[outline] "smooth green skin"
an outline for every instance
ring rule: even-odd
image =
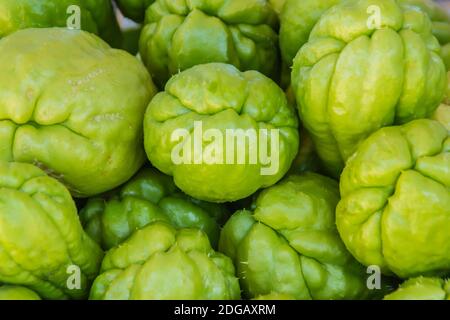
[[[342,198],[336,209],[336,222],[340,234],[349,251],[364,265],[378,265],[385,274],[395,274],[403,279],[420,275],[434,275],[447,274],[450,267],[450,139],[447,130],[436,121],[423,119],[410,122],[406,125],[382,128],[373,134],[361,144],[353,156],[349,159],[341,177],[340,186]]]
[[[124,15],[125,16],[137,22],[141,22],[144,20],[146,9],[156,0],[116,0],[117,4],[121,11]]]
[[[12,286],[6,285],[4,286],[0,286],[0,300],[41,300],[39,296],[33,291],[24,287],[18,286]]]
[[[441,51],[441,55],[444,62],[448,71],[450,71],[450,43],[446,44],[447,45],[442,46]]]
[[[361,265],[354,260],[340,239],[334,223],[334,209],[339,200],[338,184],[332,179],[312,173],[298,176],[289,176],[276,185],[261,192],[256,201],[254,211],[239,211],[232,216],[223,228],[219,244],[219,250],[233,259],[245,297],[250,298],[256,297],[274,292],[289,295],[296,299],[354,299],[368,297],[365,272]]]
[[[426,14],[419,10],[404,10],[393,0],[356,0],[337,5],[323,15],[312,31],[308,43],[303,46],[294,60],[292,83],[298,104],[299,114],[306,128],[310,132],[319,156],[328,174],[338,177],[348,159],[362,141],[379,128],[394,124],[401,124],[416,119],[429,117],[439,105],[444,98],[447,82],[445,66],[440,56],[440,45],[431,33],[431,24]],[[381,10],[381,25],[386,27],[379,30],[370,30],[367,24],[368,15],[366,11],[370,5],[377,5]],[[345,24],[342,23],[342,16],[348,17]]]
[[[148,103],[156,90],[145,67],[134,57],[124,51],[112,49],[99,38],[86,32],[56,28],[22,30],[0,40],[0,160],[34,163],[65,184],[75,197],[86,197],[109,190],[127,181],[143,164],[145,155],[142,145],[142,120]]]
[[[213,247],[217,246],[221,226],[228,215],[227,209],[222,205],[209,203],[191,198],[180,192],[174,184],[172,178],[163,174],[152,168],[144,168],[132,179],[124,185],[111,196],[90,199],[87,204],[80,213],[82,224],[87,233],[106,250],[118,245],[128,238],[134,231],[156,221],[164,221],[178,228],[198,228],[207,234]]]
[[[447,130],[448,131],[450,131],[450,105],[448,104],[441,104],[439,107],[435,112],[431,118],[432,119],[437,121],[441,123]]]
[[[430,278],[420,277],[407,280],[400,287],[400,288],[385,297],[384,300],[450,300],[450,280],[445,281],[441,279],[435,278]]]
[[[144,122],[144,139],[147,155],[152,164],[161,171],[174,177],[175,184],[185,193],[197,199],[214,202],[234,201],[245,198],[261,188],[272,185],[282,178],[289,168],[298,151],[298,121],[293,108],[289,105],[283,92],[274,82],[256,71],[240,72],[234,66],[217,63],[196,66],[176,75],[167,83],[165,91],[157,94],[148,107]],[[261,175],[261,168],[265,166],[259,162],[250,165],[248,160],[245,164],[173,164],[171,157],[172,150],[180,143],[176,140],[172,141],[171,136],[176,129],[185,128],[191,132],[195,121],[202,121],[203,132],[209,129],[219,129],[225,138],[226,129],[241,129],[246,130],[279,129],[279,169],[275,175]],[[202,152],[205,158],[208,151],[205,144]],[[188,138],[183,142],[191,143],[192,138]],[[223,148],[226,153],[226,141]],[[270,143],[268,149],[271,155]]]
[[[111,1],[107,0],[7,0],[0,0],[0,38],[21,29],[32,28],[67,27],[67,21],[73,13],[67,13],[68,8],[72,5],[77,5],[80,9],[81,29],[93,33],[100,35],[103,39],[115,47],[119,47],[121,39],[120,30],[112,8]]]
[[[343,1],[341,0],[286,0],[285,4],[280,16],[280,22],[279,43],[281,51],[281,55],[284,62],[288,68],[292,66],[293,60],[300,48],[306,43],[313,28],[321,16],[329,9],[333,6]]]
[[[147,67],[158,86],[162,88],[171,76],[196,65],[214,62],[229,63],[234,65],[242,71],[251,70],[257,70],[272,78],[277,78],[278,68],[278,37],[275,30],[277,22],[277,15],[267,0],[194,0],[188,1],[156,0],[146,11],[145,25],[142,31],[140,41],[140,54],[144,63]]]
[[[84,232],[78,217],[75,204],[68,190],[60,183],[35,166],[29,164],[0,162],[0,283],[6,284],[23,285],[36,292],[43,298],[52,299],[83,298],[87,296],[90,283],[98,274],[103,253],[99,246]],[[68,283],[72,283],[70,277],[74,272],[67,272],[69,266],[78,266],[80,271],[81,289],[69,289]]]
[[[233,264],[229,258],[213,250],[210,245],[207,236],[201,231],[197,229],[183,229],[177,230],[165,223],[156,222],[136,231],[133,235],[119,246],[108,251],[102,263],[102,271],[93,284],[89,299],[96,300],[217,300],[240,299],[240,292],[238,281],[235,277]]]
[[[269,4],[270,3],[277,14],[281,14],[282,11],[286,0],[269,0]]]

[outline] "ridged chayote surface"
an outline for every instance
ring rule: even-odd
[[[238,281],[235,277],[233,264],[229,258],[212,250],[207,237],[202,231],[195,229],[183,229],[177,230],[165,223],[156,222],[137,231],[128,239],[119,246],[109,250],[103,261],[101,273],[95,281],[91,290],[90,299],[97,300],[180,300],[218,300],[239,299],[240,293]]]
[[[155,90],[145,67],[134,57],[123,51],[112,49],[99,38],[86,32],[57,28],[21,30],[0,40],[0,156],[0,160],[27,162],[35,164],[64,183],[75,196],[84,197],[107,191],[127,181],[143,164],[145,157],[142,141],[142,121],[146,107]]]
[[[48,176],[41,169],[29,164],[0,162],[0,284],[20,285],[25,286],[39,294],[42,298],[55,299],[78,298],[85,298],[88,293],[90,283],[98,274],[103,253],[99,246],[84,232],[79,221],[75,205],[68,190],[56,180]],[[71,281],[70,275],[80,276],[80,288],[76,288],[76,282]],[[74,272],[71,268],[79,268],[80,274]],[[70,286],[75,283],[75,287]]]
[[[0,0],[0,38],[21,29],[32,28],[63,27],[68,27],[68,22],[73,22],[69,18],[73,15],[73,11],[68,9],[72,6],[77,6],[80,10],[80,25],[81,29],[99,35],[114,47],[120,46],[120,30],[115,17],[110,0]]]
[[[431,32],[431,24],[427,15],[418,9],[404,9],[395,0],[356,0],[337,4],[323,14],[311,32],[308,42],[301,48],[294,60],[292,79],[293,88],[296,93],[300,116],[306,128],[311,134],[318,153],[328,173],[336,177],[340,174],[347,160],[363,140],[371,133],[384,126],[405,123],[412,120],[430,116],[439,105],[444,97],[447,83],[445,67],[440,55],[440,45]],[[380,25],[368,24],[369,16],[368,9],[375,7],[380,11]]]
[[[154,166],[164,173],[174,176],[175,183],[182,191],[195,198],[215,202],[222,202],[238,200],[251,195],[260,188],[269,186],[277,182],[286,173],[297,153],[299,141],[295,110],[289,105],[283,92],[272,80],[255,71],[240,72],[234,66],[218,63],[212,63],[197,66],[175,75],[167,84],[164,92],[158,93],[148,107],[144,122],[145,145],[147,156]],[[204,142],[203,154],[192,148],[191,163],[182,162],[175,164],[172,154],[182,140],[173,139],[173,133],[180,129],[187,129],[191,136],[184,139],[184,144],[193,145],[198,138],[192,133],[195,121],[201,122],[204,134],[210,129],[218,130],[224,136],[222,148],[216,153],[208,150],[207,146],[215,142]],[[239,164],[236,157],[232,164],[225,164],[227,146],[234,151],[235,157],[240,152],[252,153],[262,149],[263,142],[269,149],[268,155],[279,153],[278,161],[279,165],[275,172],[265,174],[260,170],[267,167],[258,155],[255,165],[251,163],[248,156],[243,164]],[[228,145],[225,140],[227,129],[255,130],[258,142],[243,149]],[[258,138],[262,128],[279,132],[279,145],[272,150],[270,132],[266,142]],[[199,158],[200,154],[204,159],[217,158],[222,159],[224,163],[207,164],[205,160],[200,164],[194,164],[194,156]]]
[[[116,2],[120,9],[123,14],[127,17],[137,22],[142,22],[144,19],[146,9],[156,0],[117,0]]]
[[[450,281],[437,278],[432,278],[420,277],[407,280],[401,285],[399,289],[388,295],[383,299],[387,300],[450,300]]]
[[[348,162],[341,177],[340,186],[342,199],[337,207],[336,220],[339,232],[348,249],[364,265],[379,265],[386,274],[393,273],[403,278],[421,275],[435,275],[446,274],[450,269],[450,139],[447,130],[438,122],[431,120],[416,120],[402,126],[388,127],[380,129],[363,142]]]
[[[146,10],[145,24],[140,39],[140,53],[143,60],[158,85],[162,88],[165,83],[172,75],[196,65],[213,62],[231,63],[243,71],[250,70],[257,70],[270,77],[276,77],[278,69],[278,39],[275,29],[277,18],[276,14],[268,0],[191,0],[187,1],[157,0]]]
[[[227,209],[222,205],[197,200],[185,195],[174,185],[172,177],[163,174],[152,168],[144,168],[132,179],[111,195],[90,199],[80,214],[82,223],[87,233],[105,249],[109,249],[119,244],[129,237],[134,231],[156,221],[163,221],[169,223],[178,228],[198,228],[207,234],[213,246],[216,248],[219,236],[220,227],[228,215]]]
[[[285,294],[297,299],[354,299],[368,297],[365,270],[349,253],[340,239],[335,226],[335,207],[339,200],[338,184],[334,180],[312,173],[289,176],[276,185],[261,192],[256,201],[253,211],[239,211],[233,215],[223,228],[218,249],[233,259],[237,270],[244,296],[250,298],[273,293]]]

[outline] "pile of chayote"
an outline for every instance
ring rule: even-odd
[[[0,300],[242,300],[450,300],[450,72],[450,11],[432,0],[0,0]]]

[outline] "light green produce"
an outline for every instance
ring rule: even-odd
[[[119,7],[122,13],[127,17],[137,22],[142,22],[144,19],[146,9],[156,0],[116,0],[117,4]]]
[[[341,0],[286,0],[280,18],[280,46],[282,58],[284,62],[288,67],[292,66],[293,60],[300,48],[308,41],[309,35],[317,22],[324,13],[333,6],[343,1]]]
[[[121,243],[126,239],[136,230],[156,221],[164,221],[178,228],[197,228],[203,231],[208,235],[213,247],[217,246],[221,226],[228,215],[227,209],[222,205],[197,200],[185,195],[176,188],[171,177],[165,175],[152,168],[144,168],[137,175],[118,190],[104,197],[92,198],[80,213],[82,223],[86,232],[106,250]]]
[[[34,163],[65,184],[75,197],[86,197],[109,190],[127,181],[143,165],[145,154],[142,145],[142,121],[146,107],[156,90],[145,67],[134,57],[123,51],[112,49],[97,36],[81,31],[72,31],[60,28],[21,30],[0,40],[0,160]]]
[[[6,284],[24,286],[34,291],[43,298],[52,299],[83,298],[87,296],[91,281],[97,276],[103,254],[102,250],[83,230],[79,221],[75,205],[68,190],[56,180],[48,176],[40,169],[30,164],[10,163],[0,161],[0,284]]]
[[[383,299],[387,300],[450,300],[450,281],[436,278],[430,278],[420,277],[407,280],[401,285],[399,289],[388,295]]]
[[[427,15],[418,9],[404,9],[395,0],[356,0],[336,5],[322,15],[312,31],[309,40],[300,50],[295,58],[292,76],[292,83],[299,109],[299,114],[306,128],[310,132],[318,154],[329,174],[338,177],[346,161],[365,138],[380,127],[405,123],[411,120],[430,117],[444,98],[447,83],[445,67],[440,55],[440,45],[431,32],[431,24]],[[342,17],[347,17],[344,24]]]
[[[0,0],[0,38],[21,29],[30,28],[65,27],[71,27],[76,20],[73,15],[79,13],[81,29],[99,35],[114,47],[119,47],[121,39],[120,30],[115,17],[110,0],[5,0]]]
[[[447,130],[448,131],[450,131],[450,105],[448,104],[441,104],[438,109],[437,108],[435,112],[431,118],[432,119],[440,122]]]
[[[206,0],[184,1],[162,0],[156,0],[147,10],[143,29],[140,40],[140,54],[144,63],[148,68],[155,82],[162,88],[172,75],[196,65],[214,62],[229,63],[234,65],[242,71],[251,70],[257,70],[270,77],[276,78],[278,71],[278,37],[275,29],[277,24],[277,16],[268,0],[230,0],[226,1]]]
[[[288,170],[297,153],[299,140],[295,110],[289,105],[283,92],[274,82],[256,71],[241,72],[231,65],[212,63],[194,67],[174,76],[167,84],[164,92],[157,94],[148,107],[144,122],[145,148],[149,159],[156,168],[165,173],[174,177],[175,184],[185,193],[195,198],[207,201],[218,202],[235,201],[249,196],[261,188],[267,187],[277,182]]]
[[[450,269],[450,143],[449,132],[436,121],[423,119],[410,122],[402,126],[386,127],[377,131],[361,144],[353,156],[349,159],[341,177],[340,186],[342,199],[336,209],[336,221],[339,232],[348,249],[363,265],[378,265],[385,274],[395,274],[403,279],[420,275],[445,275]]]
[[[269,294],[256,297],[254,300],[296,300],[291,295],[275,293],[269,293]]]
[[[270,3],[275,11],[279,14],[282,12],[284,5],[286,1],[287,0],[269,0]]]
[[[24,287],[18,286],[14,286],[6,285],[4,286],[0,286],[0,300],[41,300],[39,296],[33,291]]]
[[[442,45],[444,45],[450,42],[450,16],[448,12],[441,6],[432,0],[399,0],[399,2],[403,4],[417,7],[428,14],[432,22],[432,32]]]
[[[238,281],[235,277],[233,264],[229,258],[213,250],[210,245],[207,236],[201,231],[197,229],[184,229],[176,230],[168,224],[156,222],[137,231],[128,239],[119,246],[109,250],[103,261],[101,274],[96,279],[91,290],[90,299],[95,300],[204,300],[218,300],[239,299],[240,293]]]
[[[340,239],[335,226],[335,207],[339,200],[338,184],[333,180],[313,173],[308,173],[300,176],[293,175],[286,178],[276,185],[262,191],[256,201],[253,211],[237,211],[223,227],[219,244],[219,250],[234,260],[244,297],[252,298],[273,293],[288,295],[296,299],[355,299],[368,297],[369,291],[366,286],[366,274],[364,268],[354,260]]]
[[[441,55],[446,66],[448,72],[449,70],[450,72],[450,43],[446,44],[447,45],[442,46],[441,51]]]

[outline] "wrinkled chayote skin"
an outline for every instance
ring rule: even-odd
[[[86,197],[109,190],[127,181],[143,165],[145,154],[142,145],[142,120],[149,101],[155,92],[155,88],[145,67],[134,57],[123,51],[112,49],[99,38],[86,32],[57,28],[45,29],[28,29],[19,31],[0,40],[0,160],[34,163],[65,184],[75,197]]]
[[[4,286],[0,286],[0,300],[41,300],[39,296],[33,291],[27,288],[19,286],[14,286],[6,285]]]
[[[387,127],[379,130],[362,143],[353,156],[349,159],[341,177],[340,186],[342,198],[336,210],[336,221],[339,232],[348,249],[364,265],[378,265],[385,274],[393,273],[402,278],[406,278],[421,275],[437,275],[446,274],[450,268],[450,141],[447,130],[436,121],[423,119],[413,121],[402,126]]]
[[[367,297],[366,276],[363,267],[353,259],[340,239],[335,226],[334,209],[339,200],[338,182],[313,173],[302,174],[289,176],[276,185],[262,191],[256,200],[254,212],[243,210],[234,214],[223,228],[219,244],[219,250],[234,260],[243,293],[247,298],[251,298],[276,292],[289,295],[297,299],[354,299]]]
[[[0,38],[21,29],[32,28],[63,27],[70,27],[73,19],[70,19],[74,14],[73,8],[78,7],[79,11],[80,25],[81,29],[99,35],[114,47],[120,46],[120,30],[114,14],[110,0],[10,0],[0,0]]]
[[[137,22],[141,22],[144,20],[146,8],[147,9],[155,0],[117,0],[116,2],[120,9],[123,14],[127,17]]]
[[[270,186],[282,178],[289,168],[298,150],[299,139],[295,111],[288,103],[282,90],[270,79],[255,71],[240,72],[234,66],[218,63],[212,63],[194,67],[176,75],[166,84],[165,91],[157,94],[148,107],[144,122],[144,139],[147,155],[152,164],[161,171],[174,177],[175,184],[188,195],[198,199],[214,202],[222,202],[239,200],[251,195],[260,188]],[[195,122],[201,123],[204,136],[210,129],[223,135],[221,150],[213,152],[209,146],[216,146],[215,142],[203,142],[203,150],[188,147],[194,146],[199,139],[194,133],[183,139],[174,139],[174,133],[181,129],[185,129],[192,134]],[[245,143],[247,148],[237,147],[236,139],[231,143],[226,144],[227,129],[234,133],[239,129],[256,132],[256,143]],[[273,154],[275,160],[279,165],[272,168],[275,172],[262,175],[262,167],[266,168],[259,155],[256,162],[251,163],[249,154],[258,154],[266,146],[269,155]],[[181,144],[192,152],[191,163],[186,161],[174,162],[173,155]],[[279,144],[273,143],[271,130],[279,134]],[[239,162],[236,158],[239,152],[244,152],[246,157],[244,162]],[[268,130],[264,140],[260,138],[264,129]],[[201,156],[209,161],[196,161]],[[225,150],[232,150],[235,154],[228,154]],[[235,161],[225,161],[225,157]],[[209,162],[210,158],[219,160]]]
[[[270,77],[276,78],[278,70],[278,37],[275,30],[277,22],[277,15],[267,0],[230,0],[226,1],[206,0],[181,1],[165,0],[156,0],[146,11],[145,25],[142,31],[140,41],[140,55],[156,83],[162,88],[170,76],[193,66],[212,62],[231,63],[242,71],[251,70],[257,70]]]
[[[417,278],[409,279],[402,284],[399,289],[388,295],[383,299],[388,300],[450,300],[450,281],[437,278],[431,278],[419,277]]]
[[[335,5],[323,15],[312,30],[309,40],[300,50],[294,60],[292,83],[299,109],[299,114],[306,128],[312,136],[317,152],[329,174],[338,177],[346,161],[352,154],[361,141],[381,127],[394,124],[401,124],[416,119],[429,117],[439,105],[444,97],[447,84],[445,67],[440,55],[440,45],[431,32],[431,24],[427,15],[418,9],[404,9],[395,0],[356,0]],[[372,29],[369,21],[368,7],[380,9],[380,29]],[[342,16],[347,17],[343,24]]]
[[[197,229],[183,229],[177,230],[165,223],[156,222],[136,231],[133,235],[119,246],[109,250],[103,261],[101,274],[96,279],[91,290],[90,299],[95,300],[209,300],[217,300],[240,299],[240,292],[238,281],[235,277],[233,264],[229,258],[213,250],[210,245],[207,236],[201,231]]]
[[[87,296],[90,283],[97,276],[103,255],[102,250],[83,230],[79,221],[75,205],[68,190],[60,183],[35,166],[28,164],[0,162],[0,284],[23,285],[39,294],[43,298],[52,299],[83,298]],[[78,277],[80,282],[74,279]],[[72,274],[75,278],[71,279]]]
[[[432,32],[442,45],[444,45],[450,42],[450,17],[447,11],[441,6],[432,0],[399,0],[400,4],[414,6],[419,8],[423,11],[428,14],[432,22]]]
[[[227,209],[222,205],[197,200],[185,195],[176,188],[171,177],[165,175],[152,168],[144,168],[132,179],[111,195],[103,198],[93,198],[89,200],[86,206],[79,214],[85,231],[106,250],[118,245],[130,236],[135,230],[156,221],[163,221],[169,223],[178,228],[197,228],[203,231],[208,235],[213,247],[217,246],[221,226],[228,215]]]

